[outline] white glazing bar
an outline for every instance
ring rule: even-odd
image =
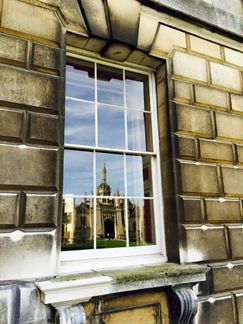
[[[95,250],[97,246],[96,241],[96,198],[94,198],[93,205],[94,203],[93,212],[93,225],[94,241],[94,248]],[[95,196],[96,192],[96,152],[94,152],[93,155],[93,193]]]
[[[129,231],[128,222],[128,201],[129,200],[125,199],[125,218],[126,234],[126,247],[129,247],[129,238],[128,229]],[[127,197],[127,172],[126,159],[126,155],[124,152],[123,156],[124,160],[124,179],[125,193],[125,197]]]
[[[97,148],[98,144],[98,113],[97,96],[97,90],[98,92],[97,87],[97,64],[95,61],[94,65],[95,73],[94,72],[95,76],[95,145]]]
[[[128,136],[127,119],[126,100],[126,92],[125,75],[125,71],[123,68],[123,86],[124,100],[124,104],[125,112],[124,110],[125,116],[124,115],[125,119],[124,117],[125,126],[124,124],[125,128],[125,147],[127,151],[128,149]]]
[[[64,198],[72,197],[75,198],[98,198],[105,199],[105,198],[114,199],[118,197],[114,195],[107,196],[99,195],[100,196],[94,195],[63,195]],[[120,195],[119,198],[124,199],[126,198],[131,199],[145,199],[150,200],[154,199],[154,197],[136,196],[130,196]]]

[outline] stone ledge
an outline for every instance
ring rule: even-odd
[[[88,301],[93,297],[115,293],[160,287],[176,286],[180,285],[191,284],[206,280],[206,272],[210,269],[206,266],[192,264],[181,265],[169,263],[164,264],[148,265],[146,266],[142,265],[109,270],[109,269],[94,270],[84,273],[80,273],[69,275],[58,276],[51,280],[35,283],[41,292],[41,299],[46,304],[51,304],[56,307],[63,305],[70,305]]]

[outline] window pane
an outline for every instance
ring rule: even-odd
[[[128,110],[127,111],[128,144],[128,149],[138,151],[152,151],[152,146],[151,125],[151,117],[150,113],[145,113],[136,111]]]
[[[151,168],[151,158],[148,156],[129,156],[129,154],[126,158],[127,167],[127,195],[129,196],[140,197],[152,197],[153,195],[152,189]]]
[[[66,66],[66,96],[71,97],[82,99],[86,100],[93,101],[95,100],[94,81],[94,63],[84,62],[83,63],[77,64],[70,64]]]
[[[93,249],[94,244],[93,243],[93,198],[82,198],[66,197],[63,201],[63,210],[62,233],[62,250],[72,250]]]
[[[97,65],[97,90],[98,102],[103,103],[104,103],[123,106],[124,104],[123,85],[123,74],[122,70],[100,65]]]
[[[107,196],[114,195],[118,196],[120,195],[124,195],[125,190],[124,189],[124,170],[123,155],[119,154],[96,153],[96,171],[97,191],[97,195]]]
[[[126,237],[125,214],[125,200],[118,197],[115,198],[98,198],[96,205],[96,226],[97,240],[96,244],[98,249],[101,248],[109,248],[126,247]]]
[[[108,107],[104,105],[98,105],[98,140],[99,146],[122,149],[125,148],[125,135],[124,114],[124,110],[116,107]]]
[[[65,150],[64,153],[64,195],[88,195],[93,194],[93,153],[90,152],[69,150]]]
[[[71,144],[88,145],[95,145],[95,105],[91,103],[79,101],[70,100],[66,100],[65,117],[65,143]]]
[[[129,246],[143,246],[153,244],[155,244],[155,237],[153,207],[153,200],[143,199],[128,199],[128,215],[129,237]]]
[[[141,74],[134,73],[126,71],[126,81],[125,79],[126,87],[126,106],[129,108],[133,108],[141,110],[150,110],[149,94],[148,81],[148,76]]]

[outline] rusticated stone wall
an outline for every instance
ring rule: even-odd
[[[60,116],[63,103],[63,92],[62,88],[64,63],[63,62],[63,31],[59,19],[54,11],[13,0],[0,1],[1,6],[0,49],[0,261],[0,280],[34,278],[56,274],[57,250],[58,202],[60,157],[59,148],[62,136],[62,129]]]

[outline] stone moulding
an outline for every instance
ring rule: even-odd
[[[86,318],[84,309],[82,305],[77,305],[77,306],[62,308],[57,308],[55,316],[55,324],[85,324],[86,322]]]

